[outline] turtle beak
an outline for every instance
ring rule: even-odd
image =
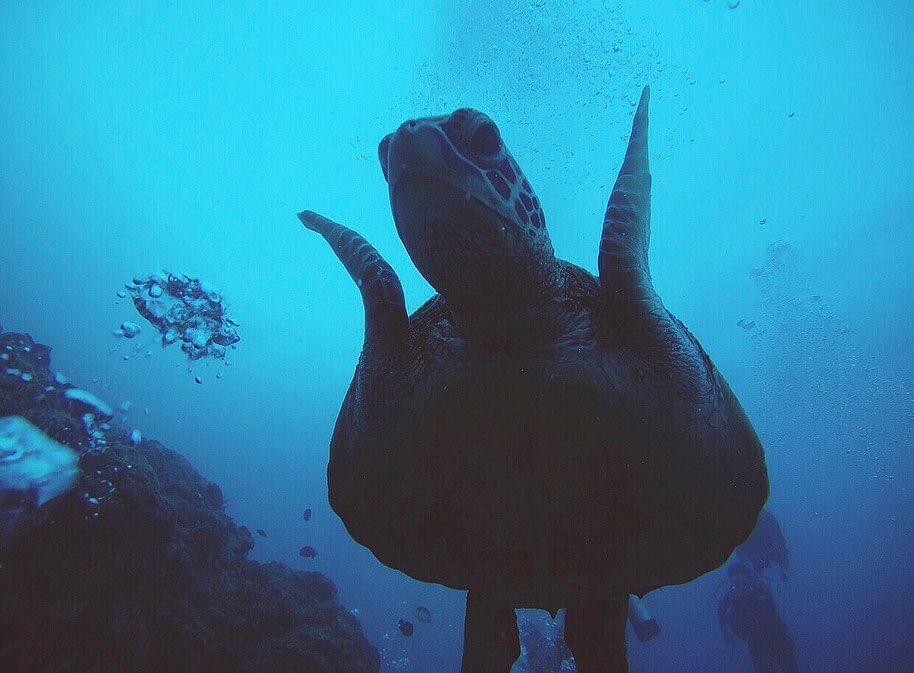
[[[378,157],[385,180],[388,180],[388,155],[390,142],[393,134],[387,134],[381,141],[378,148]]]

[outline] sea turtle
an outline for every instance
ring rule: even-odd
[[[628,595],[690,580],[720,565],[751,531],[769,491],[762,447],[739,403],[694,336],[663,305],[653,287],[648,266],[650,190],[647,143],[649,88],[645,88],[636,112],[625,158],[608,204],[599,249],[599,277],[555,257],[538,199],[488,116],[471,109],[406,122],[380,142],[379,155],[398,232],[413,262],[438,293],[408,317],[400,283],[392,267],[357,233],[308,210],[298,215],[305,226],[324,236],[359,287],[367,314],[363,350],[333,433],[328,470],[329,500],[353,537],[386,564],[420,580],[468,590],[462,672],[506,672],[519,653],[514,607],[568,608],[565,635],[581,673],[627,670],[624,643]]]

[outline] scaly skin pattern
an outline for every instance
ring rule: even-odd
[[[555,257],[539,201],[488,116],[466,108],[448,115],[407,121],[378,148],[397,229],[414,263],[438,293],[409,317],[396,273],[360,235],[317,214],[301,212],[302,223],[325,237],[357,284],[366,308],[365,344],[332,437],[328,475],[330,502],[353,536],[386,564],[421,580],[469,590],[475,597],[465,670],[483,670],[499,657],[510,659],[515,646],[512,635],[489,643],[482,623],[501,606],[575,609],[571,638],[579,642],[577,655],[599,662],[603,651],[618,651],[617,640],[596,645],[586,633],[600,633],[597,616],[609,605],[618,631],[627,595],[690,580],[720,565],[750,533],[769,491],[762,447],[740,405],[696,339],[665,307],[652,286],[648,264],[651,177],[647,165],[647,90],[636,112],[628,150],[607,207],[598,257],[599,277]]]

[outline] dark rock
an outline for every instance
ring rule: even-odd
[[[0,555],[0,659],[4,673],[84,673],[178,671],[189,673],[292,673],[378,673],[378,651],[365,640],[357,619],[337,602],[334,583],[319,573],[294,571],[280,563],[259,564],[245,558],[254,544],[249,531],[225,515],[220,487],[204,479],[185,458],[152,439],[133,445],[125,431],[115,427],[93,435],[61,394],[70,384],[56,384],[49,369],[50,349],[21,334],[0,334],[0,353],[10,354],[0,365],[0,416],[21,415],[55,439],[81,453],[78,489],[61,498],[49,519]],[[6,368],[30,373],[29,380],[5,374]]]

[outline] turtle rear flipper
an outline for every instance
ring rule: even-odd
[[[616,595],[589,605],[568,609],[565,622],[565,641],[574,656],[576,669],[580,673],[628,673],[628,667],[625,640],[628,609],[628,597],[624,595]]]
[[[598,260],[599,278],[613,308],[626,313],[639,303],[655,298],[651,282],[648,260],[648,250],[650,234],[650,196],[651,180],[648,155],[648,112],[650,89],[645,86],[636,112],[625,157],[610,197],[605,215]]]
[[[492,600],[476,591],[470,590],[467,596],[463,654],[461,668],[461,673],[508,673],[520,654],[520,645],[519,634],[515,612],[511,606]]]

